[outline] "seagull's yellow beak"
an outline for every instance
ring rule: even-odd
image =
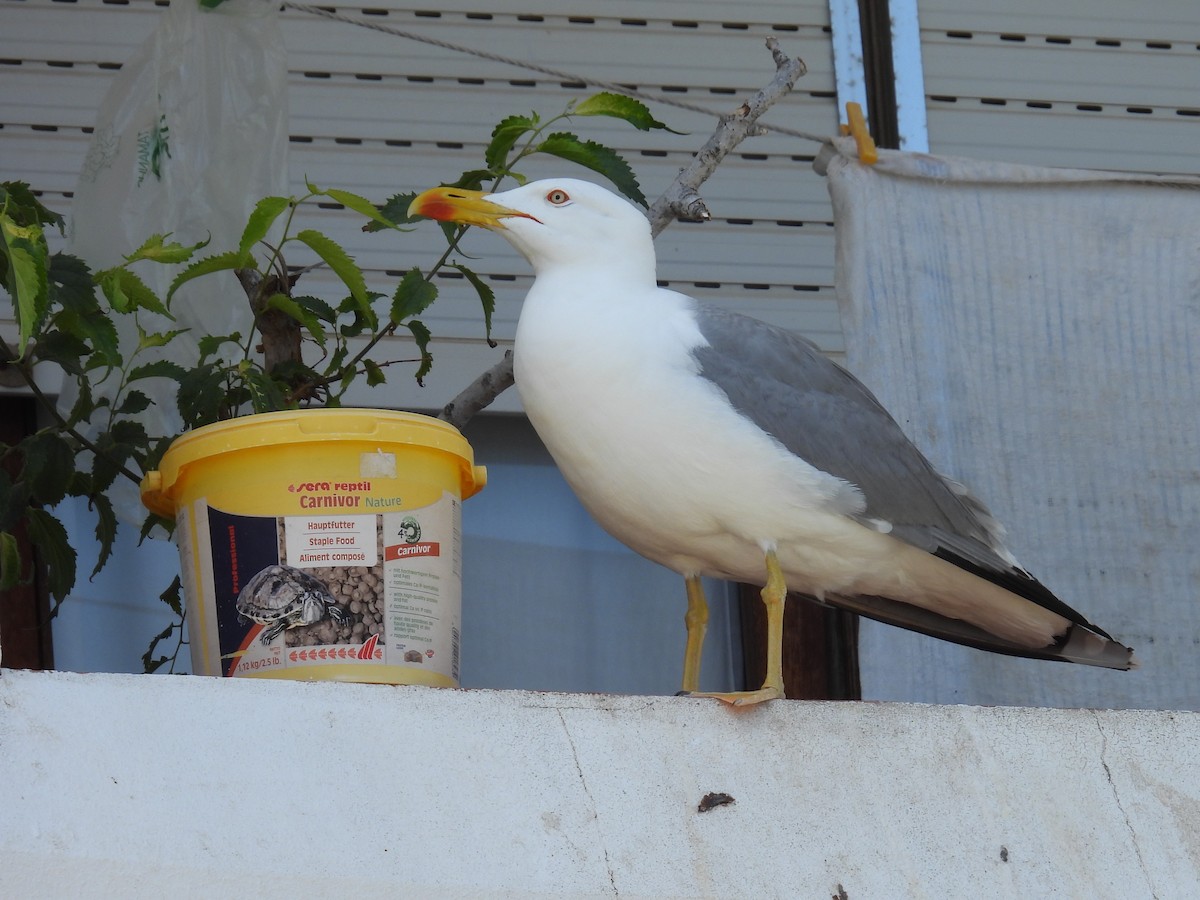
[[[440,187],[427,190],[416,196],[408,209],[409,216],[419,215],[441,221],[447,221],[490,228],[504,228],[503,219],[513,217],[536,218],[526,213],[508,208],[485,199],[488,195],[484,192],[452,187]]]

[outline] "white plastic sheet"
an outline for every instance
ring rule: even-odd
[[[186,245],[214,237],[209,253],[233,248],[255,203],[265,195],[287,193],[287,65],[277,6],[267,0],[230,0],[214,10],[200,9],[197,0],[179,0],[162,13],[161,22],[134,58],[124,65],[99,109],[94,132],[75,193],[71,227],[72,250],[96,270],[114,265],[155,233],[169,233]],[[195,363],[197,338],[204,334],[247,333],[252,320],[245,297],[232,273],[192,281],[177,294],[171,308],[178,321],[142,313],[146,330],[192,329],[157,353],[186,365]],[[175,383],[158,379],[138,385],[156,402],[143,416],[149,433],[171,435],[182,427],[174,402]],[[142,263],[136,271],[162,297],[177,270]],[[132,484],[119,496],[118,511],[125,520],[140,522],[145,515]],[[132,322],[123,322],[122,347],[127,356],[138,338]],[[69,382],[61,402],[68,407],[76,396]],[[144,353],[138,363],[156,358]]]
[[[937,466],[968,484],[1009,528],[1010,545],[1022,563],[1065,601],[1134,649],[1143,667],[1130,673],[1003,657],[951,645],[874,623],[863,623],[863,691],[869,698],[992,704],[1200,709],[1200,255],[1200,180],[1047,169],[883,151],[876,167],[859,164],[852,143],[840,142],[827,170],[838,235],[838,289],[850,367],[876,394]]]

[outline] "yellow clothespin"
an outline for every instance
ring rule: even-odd
[[[846,103],[848,124],[841,125],[841,133],[852,135],[855,140],[860,160],[863,164],[872,165],[878,161],[878,153],[877,148],[867,129],[864,114],[859,103],[851,101]]]

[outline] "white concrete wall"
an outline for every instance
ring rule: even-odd
[[[3,672],[0,687],[0,897],[535,897],[546,896],[816,898],[973,897],[1194,898],[1200,879],[1200,715],[1192,713],[916,706],[899,704],[778,702],[740,713],[702,699],[449,690],[169,677]],[[727,792],[736,802],[700,813],[697,805],[708,792]]]

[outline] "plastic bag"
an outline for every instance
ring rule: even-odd
[[[179,0],[163,13],[161,22],[132,60],[123,67],[99,109],[95,128],[75,194],[71,219],[71,249],[96,271],[116,264],[155,233],[172,233],[172,239],[190,245],[212,236],[231,246],[212,246],[210,253],[232,248],[256,202],[264,196],[287,194],[287,64],[277,3],[267,0],[229,0],[214,10],[200,9],[197,0]],[[176,294],[171,306],[176,322],[139,311],[146,330],[192,329],[163,348],[138,355],[138,364],[165,357],[190,367],[196,360],[198,336],[248,331],[253,321],[245,296],[231,272],[190,282]],[[167,379],[148,379],[141,388],[155,402],[141,416],[151,435],[172,435],[183,427],[174,400],[176,385]],[[146,514],[131,483],[114,496],[119,517],[139,523]],[[176,273],[167,266],[139,267],[138,273],[161,298]],[[121,345],[126,358],[138,341],[134,322],[121,322]],[[69,379],[59,403],[69,409],[78,392]],[[105,383],[95,390],[101,397],[114,389]]]

